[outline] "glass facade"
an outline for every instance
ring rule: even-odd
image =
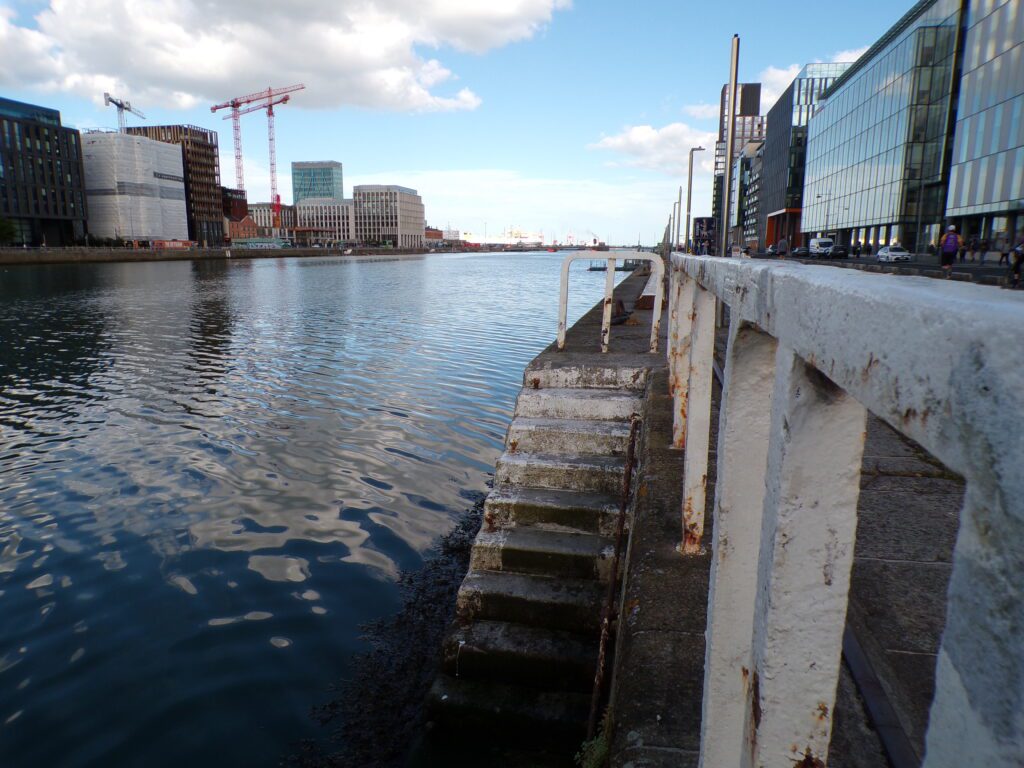
[[[344,198],[343,191],[343,168],[342,163],[335,161],[324,161],[320,162],[293,162],[291,166],[292,171],[293,203],[297,204],[306,199],[328,199],[341,202]]]
[[[0,217],[14,222],[14,244],[60,246],[73,245],[85,238],[86,207],[80,133],[76,130],[62,126],[59,112],[48,108],[0,98]]]
[[[735,129],[733,157],[727,160],[728,98],[728,84],[722,87],[720,103],[719,135],[715,147],[715,162],[712,216],[721,221],[725,173],[731,169],[733,162],[747,142],[764,140],[765,126],[764,117],[759,114],[760,108],[761,83],[737,83],[737,91]]]
[[[792,248],[800,245],[800,212],[802,204],[808,123],[824,92],[850,67],[852,63],[813,63],[805,66],[767,114],[759,213],[753,238],[760,245],[767,246],[776,243],[785,236]]]
[[[1006,245],[1024,225],[1024,5],[1018,0],[970,0],[964,46],[962,74],[947,202],[947,216],[959,218],[960,230],[964,235],[990,239],[995,250],[1007,250]]]
[[[961,18],[961,0],[922,0],[834,83],[808,126],[802,232],[830,234],[842,242],[900,243],[913,250],[937,239],[945,209],[955,99],[959,81],[955,78]]]

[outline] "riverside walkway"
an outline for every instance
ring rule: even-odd
[[[1024,748],[1020,711],[1024,711],[1024,570],[1021,566],[1024,431],[1017,399],[1024,386],[1024,361],[1018,341],[1024,318],[1021,297],[979,286],[787,263],[675,255],[672,259],[657,356],[647,350],[654,313],[635,308],[630,326],[607,329],[601,304],[569,331],[565,350],[550,347],[526,370],[525,390],[564,386],[562,373],[583,364],[591,386],[626,390],[642,423],[626,523],[628,535],[615,611],[617,633],[604,728],[589,750],[595,761],[630,768],[670,766],[835,766],[846,768],[976,765],[1020,767]],[[565,575],[540,576],[541,565],[574,558],[577,574],[594,566],[599,584],[617,577],[607,545],[586,553],[557,544],[524,557],[525,527],[544,522],[511,514],[485,530],[460,605],[461,626],[449,645],[449,681],[436,690],[441,707],[464,717],[473,708],[491,717],[474,719],[477,737],[489,740],[512,728],[520,750],[552,723],[559,727],[563,746],[503,765],[568,765],[585,725],[584,679],[600,666],[597,640],[599,589],[588,590],[589,608],[545,611],[575,642],[573,654],[542,644],[509,664],[522,648],[487,648],[488,635],[469,628],[488,601],[475,584],[505,568],[564,583]],[[464,697],[450,710],[461,667],[506,680],[500,704],[476,683],[477,705]],[[615,293],[629,305],[643,306],[639,281],[633,277]],[[516,493],[500,461],[495,510]],[[570,699],[561,698],[555,669],[578,672]],[[537,622],[526,592],[517,595],[515,622]],[[600,464],[592,455],[580,464],[579,484]],[[514,420],[507,449],[516,454],[518,429]],[[510,679],[522,696],[508,698]],[[520,397],[532,409],[537,393]]]

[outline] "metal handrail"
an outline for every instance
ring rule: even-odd
[[[601,338],[601,353],[609,352],[609,346],[613,300],[615,264],[620,259],[629,259],[649,262],[653,265],[656,278],[656,290],[649,350],[653,353],[657,352],[664,287],[665,266],[661,256],[635,251],[623,251],[606,257],[607,269],[603,310]],[[576,254],[570,254],[563,260],[561,276],[557,349],[564,349],[567,325],[568,285],[569,269],[572,262],[584,258],[593,260],[594,252],[583,252]]]

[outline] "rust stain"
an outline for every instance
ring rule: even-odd
[[[820,721],[824,721],[828,719],[829,715],[829,709],[828,705],[823,702],[820,702],[817,709],[817,716]]]
[[[799,768],[826,768],[826,765],[824,761],[812,755],[810,747],[808,747],[805,753],[804,759],[800,762],[796,764]]]
[[[540,381],[539,377],[535,377],[533,378],[532,378],[530,383],[533,389],[535,389],[535,390],[540,388]]]
[[[514,453],[518,450],[518,440],[513,440],[509,442],[509,452]]]
[[[750,673],[748,668],[742,665],[741,671],[745,688],[748,683],[749,683],[749,679]]]
[[[759,677],[755,670],[752,680],[751,705],[752,720],[755,732],[759,728],[762,716],[762,710],[760,702]]]

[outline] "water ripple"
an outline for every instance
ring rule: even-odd
[[[221,746],[240,764],[267,765],[313,728],[306,713],[362,646],[359,626],[395,609],[397,572],[418,566],[426,549],[485,486],[497,458],[524,367],[555,335],[560,258],[514,254],[357,264],[335,259],[0,268],[0,690],[0,761],[1,765],[217,764]],[[570,320],[600,298],[604,275],[574,271]]]

